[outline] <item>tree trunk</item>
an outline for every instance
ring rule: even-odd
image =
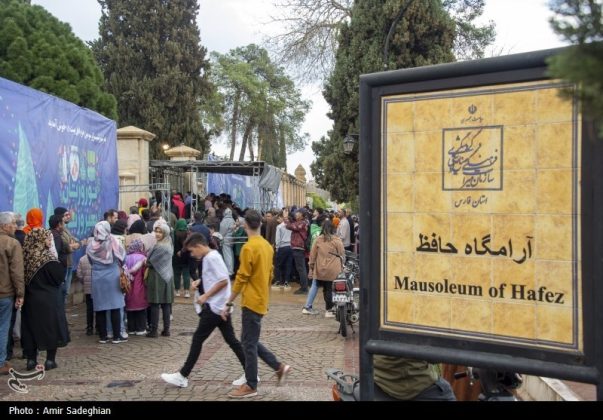
[[[231,143],[230,160],[233,161],[235,152],[237,132],[237,126],[239,115],[239,111],[240,91],[237,90],[235,95],[233,107],[233,115],[231,125]]]
[[[253,145],[253,137],[250,132],[250,137],[248,141],[249,150],[250,156],[250,160],[253,161],[255,160],[254,156]]]
[[[254,125],[254,121],[251,117],[247,124],[243,138],[242,143],[241,149],[239,157],[239,161],[243,161],[244,160],[244,156],[247,148],[247,144],[251,142],[250,137],[253,130]]]

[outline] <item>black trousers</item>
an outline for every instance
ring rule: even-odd
[[[116,309],[110,309],[110,315],[113,333],[113,337],[117,338],[121,336],[120,326],[121,328],[120,315],[120,308]],[[101,339],[107,339],[108,329],[107,331],[106,318],[105,311],[97,311],[96,314],[97,322]]]
[[[140,332],[145,332],[147,325],[147,313],[146,309],[136,311],[127,311],[127,322],[129,333]]]
[[[159,307],[161,306],[162,310],[163,326],[164,327],[163,331],[168,332],[170,331],[170,326],[171,304],[167,303],[154,303],[150,305],[150,331],[155,333],[158,329],[159,319]]]
[[[92,296],[91,294],[87,294],[85,295],[86,299],[86,323],[87,329],[88,329],[92,330],[94,323],[94,318],[93,301]],[[96,326],[97,330],[99,330],[98,323],[98,318],[97,320]]]
[[[208,304],[205,304],[201,313],[198,326],[193,336],[190,350],[184,365],[180,371],[181,375],[185,377],[189,376],[201,353],[203,343],[211,334],[215,328],[219,329],[225,341],[230,347],[240,361],[241,365],[245,368],[245,355],[241,344],[235,335],[230,316],[224,321],[221,316],[212,312]]]

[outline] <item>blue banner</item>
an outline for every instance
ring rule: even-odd
[[[258,187],[252,176],[237,175],[233,174],[209,173],[207,176],[207,194],[212,192],[217,195],[224,193],[231,195],[232,201],[238,205],[241,209],[250,208],[259,208],[259,202],[257,197]]]
[[[104,211],[117,206],[119,187],[116,141],[116,123],[97,113],[58,98],[0,78],[0,211],[13,211],[21,214],[24,219],[28,210],[37,207],[42,208],[47,228],[47,222],[55,207],[66,207],[74,216],[68,226],[73,235],[81,239],[89,236],[95,224],[102,219]]]

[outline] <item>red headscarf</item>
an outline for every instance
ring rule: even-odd
[[[32,229],[37,228],[43,228],[43,213],[42,209],[38,208],[34,208],[29,210],[26,216],[27,227],[26,225],[23,230],[26,234],[30,233]]]

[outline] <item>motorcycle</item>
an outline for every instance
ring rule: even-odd
[[[476,380],[480,380],[481,392],[478,398],[479,401],[518,401],[512,390],[518,389],[523,383],[523,379],[520,374],[513,372],[506,372],[489,369],[468,367],[466,371],[458,372],[453,375],[455,379],[467,377],[471,386],[473,386]]]
[[[359,321],[360,301],[359,287],[354,287],[357,283],[359,272],[359,265],[358,258],[352,253],[346,250],[346,262],[343,261],[343,256],[333,253],[331,254],[339,257],[342,261],[343,270],[333,282],[332,289],[332,301],[334,305],[335,319],[340,323],[339,332],[343,337],[347,337],[348,331],[348,324],[355,335],[354,325]]]
[[[519,401],[511,391],[520,387],[523,382],[521,374],[510,372],[504,372],[488,369],[473,368],[469,367],[467,371],[454,373],[454,378],[459,379],[464,377],[468,377],[472,386],[478,378],[480,380],[481,392],[478,398],[479,401]],[[332,396],[334,401],[357,401],[360,399],[359,384],[359,377],[355,375],[347,374],[336,368],[329,368],[325,370],[328,379],[332,379],[335,382],[332,388]],[[388,400],[394,400],[391,396]]]

